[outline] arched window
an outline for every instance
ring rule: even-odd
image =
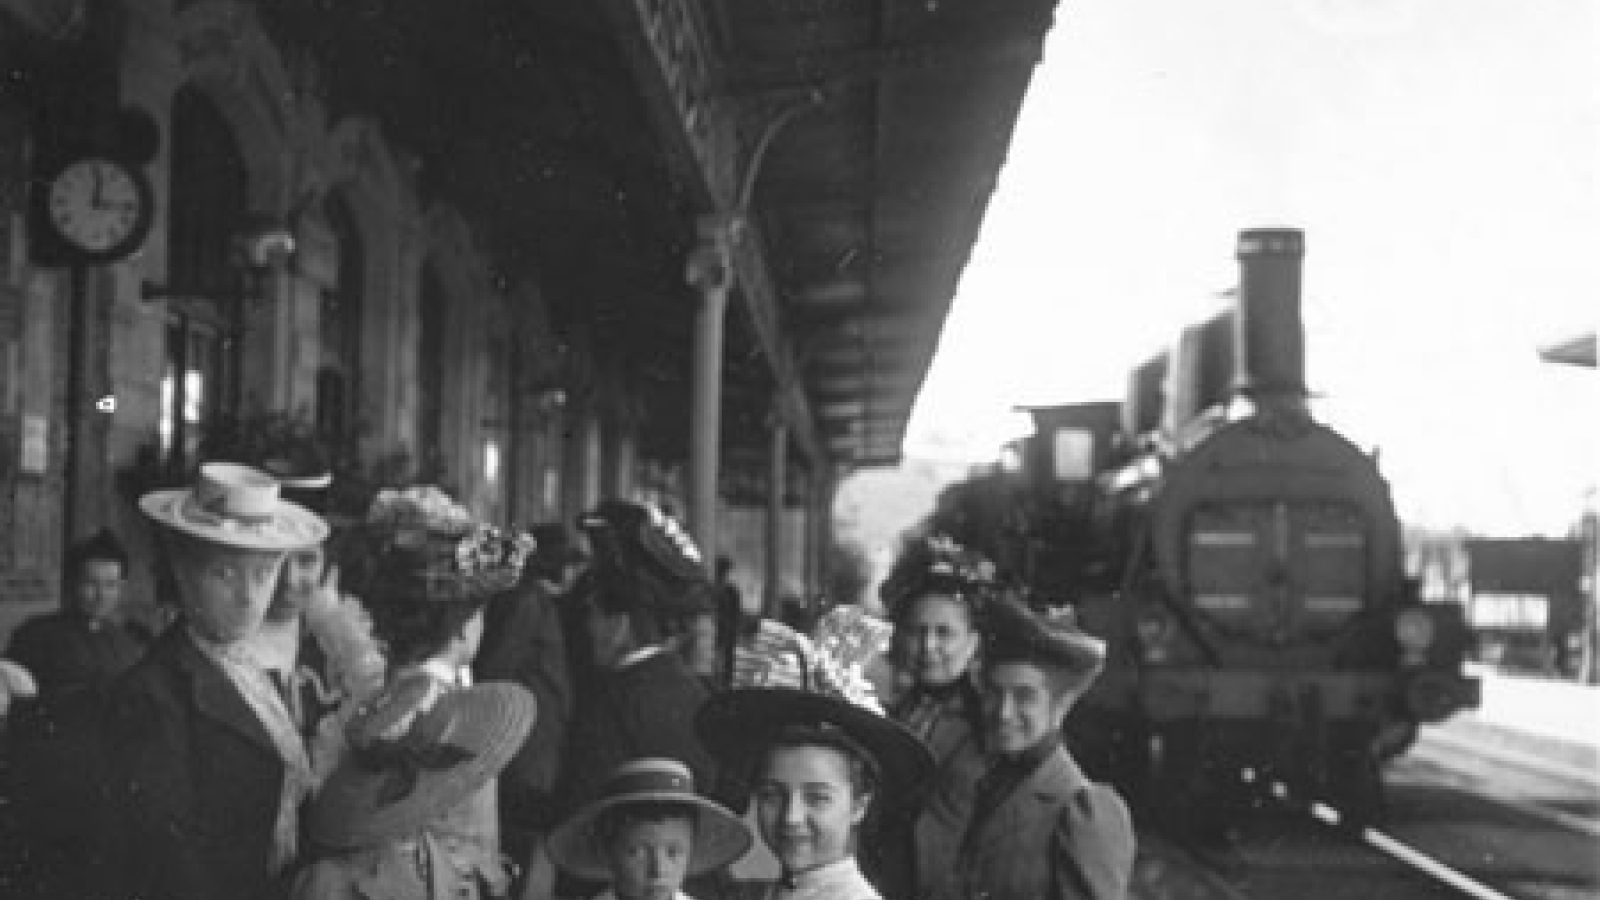
[[[172,114],[171,175],[168,245],[168,276],[176,298],[169,300],[167,337],[158,428],[163,461],[181,467],[192,464],[205,432],[237,405],[239,302],[243,292],[242,273],[234,258],[232,241],[247,210],[247,171],[231,126],[203,90],[185,85],[175,96]]]
[[[419,393],[417,433],[419,478],[437,478],[441,473],[444,460],[443,400],[445,372],[446,292],[434,267],[430,264],[424,267],[419,301],[417,367]]]
[[[325,202],[326,219],[339,251],[336,285],[322,293],[320,314],[322,351],[316,386],[316,429],[327,446],[341,450],[353,449],[359,427],[362,315],[365,292],[365,257],[363,240],[355,218],[343,194],[335,191]]]

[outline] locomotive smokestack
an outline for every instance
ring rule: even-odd
[[[1242,271],[1235,320],[1234,360],[1236,388],[1258,403],[1303,406],[1307,392],[1304,373],[1304,338],[1301,311],[1301,282],[1304,241],[1301,229],[1244,229],[1239,235],[1236,254]]]

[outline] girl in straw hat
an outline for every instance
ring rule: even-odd
[[[310,812],[310,837],[323,856],[298,875],[291,897],[295,900],[468,900],[496,896],[490,874],[463,862],[442,832],[451,812],[484,789],[517,751],[533,726],[536,709],[531,693],[511,683],[489,683],[451,690],[425,675],[413,674],[399,678],[362,709],[346,728],[351,749],[315,797]]]
[[[696,793],[690,769],[675,759],[645,758],[618,766],[603,785],[600,797],[577,812],[551,835],[549,853],[557,865],[581,878],[610,884],[595,900],[691,900],[681,889],[685,879],[720,870],[744,854],[752,840],[743,823],[725,808]]]

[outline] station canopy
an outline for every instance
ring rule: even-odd
[[[897,463],[907,423],[1004,160],[1020,106],[1055,13],[1054,0],[479,0],[470,3],[280,0],[261,14],[314,48],[328,70],[331,111],[376,114],[399,145],[417,150],[425,191],[452,201],[480,223],[505,284],[536,276],[556,327],[604,369],[623,370],[646,452],[679,459],[686,449],[695,306],[683,270],[701,216],[720,211],[738,215],[742,263],[728,322],[724,377],[724,443],[729,463],[763,458],[775,413],[788,420],[795,445],[812,464],[851,467]],[[654,29],[668,19],[688,30],[673,45],[697,50],[689,72],[714,88],[716,102],[700,113],[723,115],[729,136],[720,179],[685,138],[685,120],[662,86],[684,73],[663,70]]]

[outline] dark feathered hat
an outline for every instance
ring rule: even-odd
[[[910,541],[904,546],[879,591],[880,597],[891,618],[899,621],[910,609],[913,601],[931,595],[951,597],[966,603],[979,615],[999,591],[996,569],[993,563],[980,553],[957,544],[952,538],[942,535],[931,535]]]
[[[702,557],[693,540],[676,520],[650,504],[608,499],[578,519],[578,525],[587,536],[593,552],[589,570],[595,587],[594,602],[611,613],[644,610],[667,615],[688,615],[711,610],[713,598],[712,584],[705,571]]]
[[[1082,691],[1097,677],[1104,663],[1106,647],[1103,641],[1082,631],[1070,609],[1036,612],[1016,600],[1007,598],[990,605],[986,627],[985,664],[991,666],[1012,662],[1026,662],[1069,676],[1075,691]]]

